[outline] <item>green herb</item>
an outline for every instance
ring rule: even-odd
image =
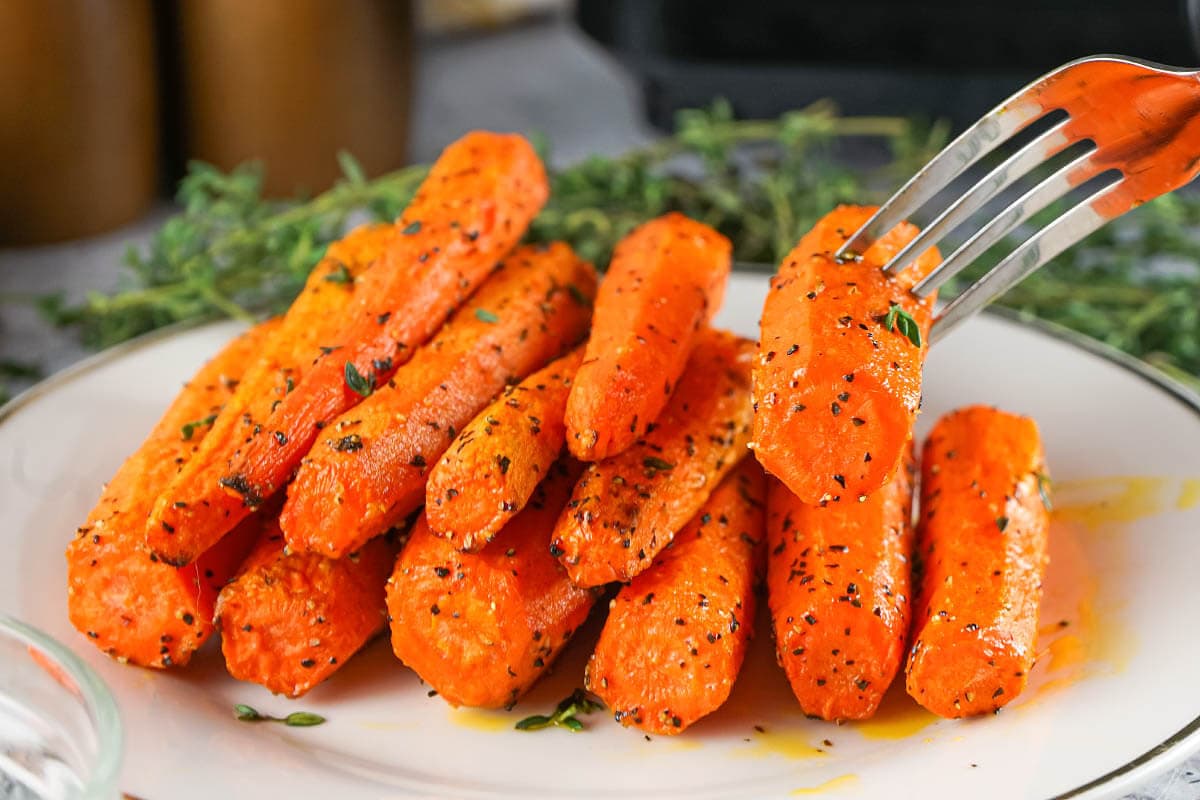
[[[422,223],[419,221],[414,221],[403,228],[402,233],[405,235],[414,235],[420,231],[422,227]]]
[[[278,717],[262,714],[250,706],[242,704],[238,704],[233,707],[235,718],[245,722],[277,722],[293,727],[309,727],[319,725],[326,721],[325,717],[309,712],[293,712],[284,717]]]
[[[368,377],[361,374],[352,362],[346,361],[344,368],[344,376],[346,385],[353,391],[363,397],[367,397],[371,395],[375,387],[375,379],[373,373]]]
[[[1038,472],[1036,476],[1039,494],[1044,506],[1047,511],[1053,511],[1053,506],[1049,494],[1049,488],[1051,481],[1048,475]]]
[[[572,694],[560,702],[551,715],[535,715],[527,717],[517,722],[514,727],[518,730],[538,730],[553,727],[561,727],[574,732],[582,731],[585,727],[581,721],[576,718],[576,714],[589,714],[604,708],[603,704],[581,689],[576,689]]]
[[[1004,532],[1009,524],[1009,518],[1006,516],[1001,516],[996,518],[995,522],[1000,532]]]
[[[900,333],[909,339],[912,344],[918,348],[922,346],[920,327],[914,318],[904,309],[900,305],[892,304],[884,319],[883,324],[888,331],[894,331],[898,328]]]
[[[485,309],[477,308],[474,312],[476,318],[482,322],[489,324],[497,324],[500,318],[494,313]]]
[[[213,414],[202,419],[189,422],[184,424],[181,428],[181,438],[185,441],[190,441],[197,429],[204,427],[210,426],[215,422],[217,414]]]
[[[643,460],[643,465],[646,469],[658,471],[668,471],[673,469],[675,465],[660,458],[654,457],[648,457]]]
[[[345,264],[339,263],[336,268],[324,277],[325,281],[338,284],[348,284],[353,283],[354,279],[352,275]]]

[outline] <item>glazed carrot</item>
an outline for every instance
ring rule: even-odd
[[[668,405],[643,438],[618,456],[588,466],[555,528],[552,546],[576,584],[595,587],[615,580],[628,581],[651,564],[656,555],[700,508],[727,472],[746,454],[752,416],[749,386],[754,343],[726,332],[706,329],[700,336]]]
[[[426,473],[454,439],[458,429],[466,425],[506,384],[530,373],[580,340],[587,327],[596,276],[591,265],[579,259],[566,244],[558,243],[545,247],[521,247],[508,257],[480,290],[452,317],[443,330],[385,385],[358,406],[325,428],[290,484],[281,522],[290,549],[341,557],[396,524],[424,502]]]
[[[565,431],[563,417],[567,395],[582,356],[581,347],[536,372],[518,384],[509,386],[465,427],[431,472],[426,487],[426,515],[430,531],[453,542],[461,551],[476,552],[492,539],[506,523],[520,512],[563,449]]]
[[[908,445],[906,457],[890,481],[861,502],[828,503],[824,506],[801,503],[784,484],[772,480],[768,502],[768,591],[777,657],[805,714],[830,720],[871,718],[903,662],[910,615],[910,562],[913,540],[911,520],[913,471],[912,448]]]
[[[872,214],[873,208],[841,206],[822,218],[785,259],[771,285],[762,316],[761,342],[754,372],[754,450],[759,462],[804,502],[855,501],[883,486],[900,464],[920,404],[921,378],[934,297],[918,302],[908,291],[915,280],[938,264],[937,250],[930,250],[897,278],[888,278],[879,268],[918,233],[914,226],[904,223],[889,232],[855,261],[840,263],[831,255]],[[901,311],[920,328],[920,347],[904,333],[906,320]]]
[[[765,494],[763,471],[753,459],[745,459],[721,483],[701,509],[667,547],[610,602],[608,617],[586,671],[585,686],[605,702],[620,723],[658,734],[676,734],[721,706],[728,698],[752,637],[757,604],[756,589],[762,578]]]
[[[220,592],[215,610],[227,669],[234,678],[261,684],[273,692],[291,697],[300,697],[335,672],[385,626],[384,589],[397,549],[394,537],[378,537],[353,555],[336,560],[309,553],[283,554],[283,537],[277,525],[262,537],[248,558],[244,571]]]
[[[1043,575],[1048,562],[1047,545],[1049,518],[1045,466],[1039,432],[1033,420],[982,406],[971,406],[940,418],[924,444],[917,552],[923,567],[907,671],[907,692],[935,715],[954,718],[996,711],[1021,693],[1034,660]]]
[[[725,237],[703,224],[673,212],[641,225],[618,244],[596,299],[595,317],[582,364],[570,393],[566,409],[567,441],[572,454],[583,460],[596,461],[613,456],[629,448],[657,418],[665,406],[694,346],[695,336],[720,307],[731,266],[731,244]]]
[[[212,609],[217,590],[237,567],[258,530],[257,520],[249,520],[216,548],[209,550],[191,566],[179,570],[153,558],[144,548],[144,522],[159,491],[192,456],[208,432],[211,419],[232,396],[237,381],[279,322],[273,321],[256,326],[227,345],[188,382],[136,452],[127,459],[104,489],[98,502],[67,548],[68,586],[68,612],[72,624],[102,650],[117,659],[144,666],[163,667],[185,665],[194,651],[212,636]]]
[[[382,254],[397,234],[392,224],[362,226],[328,247],[325,257],[317,265],[276,331],[264,341],[261,352],[241,377],[236,390],[191,459],[161,491],[146,526],[147,546],[170,563],[188,561],[193,550],[193,533],[203,537],[205,531],[219,530],[242,515],[240,498],[222,491],[219,482],[240,447],[261,429],[280,402],[300,382],[342,324],[343,317],[353,301],[356,281]]]
[[[569,495],[578,467],[554,464],[524,510],[505,526],[499,537],[476,553],[459,553],[450,542],[432,534],[422,514],[388,581],[387,604],[394,653],[453,706],[510,707],[547,669],[586,618],[597,596],[595,591],[574,586],[548,548],[550,532]]]
[[[359,403],[371,385],[383,386],[391,375],[489,275],[498,261],[513,248],[549,194],[543,167],[529,143],[519,136],[477,132],[468,134],[444,150],[395,227],[397,234],[377,262],[358,279],[352,306],[340,315],[342,324],[323,344],[319,359],[264,421],[233,454],[218,487],[208,487],[210,507],[203,519],[191,519],[187,536],[155,541],[163,556],[182,564],[217,539],[239,518],[284,486],[325,425]]]

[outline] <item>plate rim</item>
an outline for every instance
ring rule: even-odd
[[[1039,333],[1067,344],[1124,369],[1180,403],[1200,419],[1200,394],[1145,362],[1112,346],[1069,328],[1014,310],[1001,307],[989,307],[982,312],[1013,324],[1033,329]],[[230,318],[181,321],[140,335],[85,357],[25,389],[0,407],[0,425],[7,423],[16,413],[48,394],[105,365],[122,357],[191,331],[239,322]],[[1136,780],[1176,765],[1200,748],[1200,712],[1191,721],[1163,741],[1123,764],[1084,783],[1051,797],[1046,800],[1077,800],[1088,797],[1099,797],[1104,792],[1118,792]]]

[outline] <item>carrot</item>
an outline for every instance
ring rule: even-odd
[[[217,548],[208,551],[191,566],[179,570],[156,559],[144,549],[144,523],[156,495],[198,449],[220,407],[231,398],[236,381],[278,324],[276,320],[256,326],[230,343],[196,373],[171,404],[142,445],[120,467],[66,551],[68,574],[68,612],[71,623],[100,649],[119,660],[150,667],[183,666],[212,633],[212,608],[218,587],[233,573],[257,532],[257,521],[249,520]]]
[[[284,554],[282,533],[276,524],[264,534],[248,558],[244,571],[221,591],[215,608],[227,670],[236,679],[258,683],[278,694],[299,697],[330,676],[385,626],[384,589],[397,549],[394,537],[380,537],[365,545],[359,552],[341,559],[330,559],[311,553]]]
[[[617,455],[641,437],[663,410],[682,371],[701,327],[709,322],[720,307],[731,266],[731,244],[725,237],[703,224],[673,212],[641,225],[618,244],[597,297],[594,322],[584,357],[566,407],[567,442],[572,453],[581,460],[595,461]]]
[[[913,541],[911,520],[913,469],[911,445],[901,466],[888,483],[861,502],[811,505],[799,501],[784,484],[772,481],[768,503],[768,591],[777,657],[805,714],[829,720],[864,719],[873,716],[903,661],[910,614],[910,563]]]
[[[598,593],[573,585],[556,559],[548,551],[549,536],[556,518],[566,502],[579,468],[558,463],[553,465],[524,510],[505,526],[498,538],[476,553],[459,553],[450,541],[433,535],[423,514],[418,520],[388,582],[387,603],[394,653],[453,706],[510,707],[544,673],[587,617]]]
[[[464,552],[477,552],[520,512],[563,448],[565,433],[563,416],[568,392],[582,356],[581,347],[536,372],[515,386],[511,385],[468,424],[430,472],[426,490],[426,517],[431,532],[448,539]]]
[[[1048,562],[1047,545],[1049,518],[1044,458],[1037,425],[1030,419],[982,406],[973,406],[950,413],[938,421],[925,443],[922,461],[922,493],[917,549],[923,567],[907,671],[907,692],[932,713],[953,718],[996,711],[1021,693],[1034,660],[1043,575]]]
[[[319,359],[264,421],[232,454],[218,487],[209,487],[211,508],[201,524],[195,519],[186,537],[174,536],[160,554],[179,564],[187,561],[287,482],[323,427],[360,402],[372,385],[380,386],[439,328],[448,315],[476,289],[492,271],[497,261],[512,249],[549,194],[544,169],[529,143],[520,136],[473,132],[450,145],[439,158],[401,218],[395,223],[396,235],[379,260],[358,279],[352,306],[339,316],[343,324],[322,345]]]
[[[224,492],[218,484],[240,447],[266,423],[272,412],[299,383],[342,324],[341,319],[353,302],[356,281],[382,254],[396,236],[394,225],[361,226],[330,246],[325,256],[317,265],[276,331],[263,342],[261,351],[241,377],[236,390],[191,459],[162,489],[146,526],[146,541],[149,547],[168,563],[188,562],[195,547],[193,534],[204,537],[206,531],[219,531],[243,514],[241,498]]]
[[[608,617],[586,671],[584,684],[613,710],[617,721],[655,734],[676,734],[721,706],[728,698],[752,637],[757,604],[756,589],[762,578],[765,493],[763,470],[751,459],[745,459],[721,483],[700,510],[667,547],[610,602]]]
[[[514,381],[546,363],[582,338],[589,320],[595,274],[590,264],[579,259],[565,243],[543,247],[522,247],[515,251],[466,305],[457,311],[434,341],[425,347],[387,384],[324,430],[292,482],[280,521],[290,548],[335,557],[345,555],[407,516],[424,502],[427,471],[440,457],[461,428],[509,382]]]
[[[918,301],[908,291],[915,280],[938,264],[939,254],[932,248],[897,278],[888,278],[879,268],[918,234],[915,227],[906,223],[896,227],[855,260],[840,264],[832,255],[875,209],[842,205],[821,219],[784,260],[764,304],[760,349],[754,372],[754,451],[761,464],[784,483],[804,503],[847,500],[853,502],[883,486],[900,464],[921,401],[921,372],[935,298]],[[913,323],[911,340],[905,333],[909,318]]]
[[[615,580],[628,581],[645,568],[705,502],[725,474],[746,454],[752,416],[749,388],[753,343],[727,332],[705,329],[698,338],[681,379],[664,411],[641,439],[620,455],[588,466],[555,528],[552,546],[576,584],[595,587]]]

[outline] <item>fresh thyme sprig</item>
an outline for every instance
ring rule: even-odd
[[[574,733],[584,730],[584,724],[577,718],[577,714],[589,714],[604,708],[603,704],[596,700],[583,689],[576,689],[572,694],[560,702],[551,715],[533,715],[522,719],[513,725],[516,730],[539,730],[552,727],[562,727]]]
[[[641,221],[676,209],[712,225],[733,239],[735,259],[772,268],[816,219],[839,202],[877,202],[945,144],[946,127],[893,117],[841,117],[827,101],[771,120],[736,120],[727,104],[718,102],[708,109],[680,112],[676,133],[616,158],[595,157],[552,173],[552,199],[533,224],[528,238],[534,241],[564,240],[603,268],[616,241]],[[194,163],[178,191],[182,211],[163,226],[145,252],[129,252],[122,284],[112,295],[92,294],[79,306],[67,306],[56,296],[41,300],[42,311],[57,325],[75,325],[86,344],[100,348],[179,320],[225,316],[246,317],[280,310],[290,302],[328,244],[356,220],[396,218],[427,170],[418,165],[368,180],[351,157],[342,156],[343,180],[326,192],[308,200],[277,202],[261,198],[261,174],[251,165],[226,173]],[[1001,305],[1072,328],[1142,358],[1180,380],[1200,384],[1200,196],[1178,192],[1148,203],[1055,259],[999,300]],[[842,156],[862,140],[889,154],[875,170],[850,169]],[[961,275],[956,285],[963,286],[974,273]]]
[[[245,722],[272,722],[281,723],[290,727],[310,727],[322,724],[327,720],[322,716],[311,712],[298,711],[290,713],[284,717],[276,717],[258,712],[255,708],[242,704],[238,704],[233,707],[234,716],[237,720]]]

